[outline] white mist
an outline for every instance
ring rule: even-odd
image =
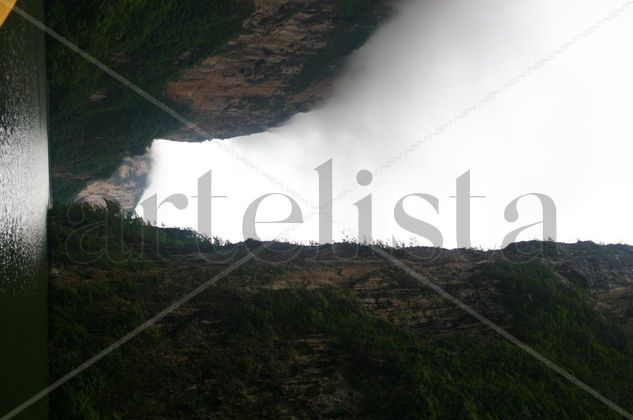
[[[599,20],[620,4],[616,1],[478,0],[406,1],[397,16],[381,28],[364,47],[355,54],[334,95],[322,108],[296,116],[279,128],[245,137],[194,144],[155,140],[151,150],[154,165],[144,199],[156,193],[159,201],[177,192],[188,196],[189,204],[183,211],[166,203],[158,212],[159,225],[197,228],[197,179],[211,169],[213,174],[213,195],[227,197],[213,199],[213,235],[236,241],[242,240],[242,218],[248,205],[262,194],[296,192],[312,204],[318,204],[318,178],[314,168],[333,158],[334,196],[351,186],[357,187],[334,204],[334,239],[356,236],[358,217],[354,203],[371,193],[373,197],[373,230],[375,239],[428,242],[399,227],[394,220],[394,205],[403,196],[415,193],[431,194],[439,199],[439,215],[425,201],[410,199],[404,204],[408,213],[437,227],[443,235],[443,246],[456,247],[455,179],[470,170],[472,195],[487,197],[471,199],[472,246],[498,247],[507,232],[542,219],[539,201],[529,197],[520,202],[518,222],[510,223],[503,218],[506,205],[517,196],[537,192],[551,196],[558,209],[558,241],[589,239],[602,242],[633,242],[633,225],[630,221],[633,175],[633,52],[628,43],[633,37],[633,11],[627,10],[488,101],[467,112],[463,111]],[[262,239],[282,238],[302,242],[318,240],[318,217],[307,218],[315,210],[294,194],[306,220],[300,225],[260,224],[257,232]],[[284,220],[291,205],[279,195],[262,202],[258,221]],[[462,113],[460,117],[413,151],[383,170],[384,164]],[[225,145],[285,186],[277,184],[225,152]],[[367,188],[356,184],[356,173],[363,168],[376,173],[373,181]],[[525,231],[520,239],[541,238],[540,225]]]

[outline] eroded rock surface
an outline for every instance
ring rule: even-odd
[[[193,142],[202,141],[212,138],[227,138],[261,132],[278,125],[297,113],[308,111],[329,95],[334,81],[351,53],[361,47],[376,27],[390,15],[395,0],[370,0],[366,2],[333,0],[255,0],[254,12],[245,22],[240,35],[229,43],[221,53],[207,58],[197,65],[184,71],[165,87],[165,96],[197,129],[184,128],[164,135],[165,139]],[[90,182],[76,197],[94,203],[102,203],[104,199],[113,199],[120,202],[123,208],[133,210],[144,190],[151,165],[149,158],[128,157],[109,180],[93,180],[87,175],[77,175],[54,167],[54,176],[62,182],[77,180]],[[98,91],[92,99],[99,100],[104,94]],[[184,50],[181,57],[186,58],[190,52]]]
[[[227,45],[222,53],[206,59],[198,65],[185,71],[179,79],[168,84],[166,93],[168,98],[184,106],[193,122],[213,138],[227,138],[259,132],[277,125],[296,113],[306,111],[329,95],[333,81],[349,55],[363,44],[375,27],[389,15],[394,0],[369,1],[363,6],[356,6],[348,10],[340,0],[255,0],[255,13],[245,22],[242,33]],[[166,136],[170,139],[185,141],[206,140],[191,130],[182,130]]]
[[[141,198],[146,187],[151,168],[151,157],[147,155],[127,158],[124,161],[114,174],[108,180],[99,180],[91,182],[77,195],[76,200],[100,206],[105,204],[105,200],[118,202],[122,208],[128,211],[133,211]]]

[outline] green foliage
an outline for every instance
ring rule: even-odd
[[[49,214],[49,248],[52,259],[57,262],[87,265],[94,267],[107,267],[121,265],[128,267],[136,265],[140,268],[159,262],[165,257],[175,254],[184,254],[211,250],[217,244],[191,230],[181,229],[162,229],[152,226],[136,215],[122,211],[118,203],[108,202],[105,207],[92,206],[88,204],[58,204]]]
[[[239,320],[232,328],[244,337],[234,341],[250,343],[247,347],[257,349],[257,343],[269,342],[274,337],[284,341],[301,334],[324,334],[336,338],[338,352],[348,355],[353,362],[347,371],[365,397],[366,412],[376,418],[479,418],[537,417],[558,418],[588,418],[595,416],[618,418],[598,402],[517,348],[500,339],[464,334],[437,337],[427,336],[373,317],[358,308],[351,299],[329,290],[290,289],[275,291],[263,291],[236,315]],[[618,373],[616,366],[607,366],[612,362],[621,363],[633,355],[630,349],[614,348],[595,359],[587,354],[574,354],[564,360],[575,373],[582,373],[592,368],[602,368],[602,379],[608,381],[610,377],[632,378],[631,372]],[[565,349],[566,335],[551,326],[537,322],[526,330],[536,336],[547,335],[550,347]],[[630,405],[630,387],[616,379],[605,389],[614,400]],[[570,301],[562,300],[555,304],[562,313],[574,309]],[[599,322],[593,317],[577,323],[584,328],[598,327]],[[603,390],[604,381],[592,376],[587,382]],[[521,312],[526,319],[532,319],[531,311]],[[523,305],[525,295],[517,297]],[[545,289],[555,288],[551,283]],[[585,367],[579,372],[573,368]]]
[[[199,304],[147,331],[50,396],[51,418],[70,419],[139,415],[147,417],[206,418],[235,397],[235,385],[244,396],[236,410],[242,413],[255,413],[262,408],[250,400],[246,388],[264,383],[271,395],[280,395],[292,364],[288,347],[299,338],[323,336],[335,357],[327,362],[346,377],[363,398],[363,417],[370,418],[619,418],[602,404],[512,344],[490,333],[455,331],[448,334],[431,334],[379,318],[363,309],[352,295],[340,290],[291,288],[276,290],[257,288],[287,274],[286,268],[252,261],[236,270],[222,286],[201,294]],[[629,410],[633,409],[633,352],[631,341],[619,325],[595,309],[584,288],[563,282],[551,268],[543,264],[494,262],[481,267],[472,280],[474,288],[482,279],[497,284],[499,303],[507,316],[503,323],[518,338],[613,401]],[[191,279],[187,273],[174,282],[164,281],[179,271],[160,264],[137,265],[132,258],[124,264],[97,259],[107,277],[50,284],[50,375],[53,381],[112,343],[206,279]],[[56,209],[51,216],[52,253],[58,261],[77,266],[71,256],[104,249],[119,257],[138,256],[143,231],[157,232],[173,256],[190,246],[191,233],[172,234],[145,224],[111,204],[105,209],[77,205]],[[86,230],[83,246],[70,240],[70,254],[60,253],[61,246],[77,227]],[[106,235],[118,235],[125,247],[104,245]]]
[[[427,336],[373,317],[362,310],[348,297],[330,290],[291,290],[263,291],[248,300],[229,298],[223,309],[222,321],[226,326],[227,334],[207,344],[217,349],[205,359],[196,359],[196,365],[212,374],[219,384],[237,380],[247,383],[254,378],[265,377],[274,389],[282,374],[266,355],[281,351],[274,343],[287,343],[298,337],[320,333],[335,339],[335,352],[350,359],[350,364],[342,367],[365,398],[365,416],[376,418],[506,418],[514,416],[522,418],[617,418],[601,404],[518,349],[500,339],[462,334],[440,337]],[[143,383],[145,372],[131,366],[124,360],[128,356],[108,362],[108,366],[126,374],[121,377],[104,368],[96,370],[104,378],[86,385],[95,405],[99,404],[98,391],[116,392],[123,382]],[[626,398],[627,384],[610,396],[625,405],[631,403]],[[164,345],[169,339],[164,335],[152,343]],[[142,344],[137,350],[141,355],[152,352]],[[588,362],[575,354],[576,367]],[[113,326],[101,325],[98,331],[111,331]],[[555,347],[564,344],[552,337],[550,344]],[[79,393],[80,402],[87,406],[85,394]],[[621,357],[632,354],[614,350]],[[618,372],[605,372],[605,378]],[[106,389],[99,389],[100,382]],[[588,381],[589,385],[601,385]],[[114,307],[107,310],[111,315]]]
[[[597,309],[588,297],[585,289],[571,284],[566,286],[551,268],[538,263],[518,264],[498,263],[487,268],[483,275],[499,280],[505,306],[508,312],[508,322],[513,325],[519,337],[529,343],[556,363],[567,368],[582,380],[600,390],[607,397],[624,405],[633,401],[633,387],[630,382],[633,377],[633,344],[616,320],[608,318]]]
[[[143,312],[141,296],[148,297],[145,293],[131,293],[130,289],[150,291],[149,282],[141,282],[134,287],[130,287],[138,279],[126,279],[129,283],[127,288],[117,281],[105,281],[66,287],[52,283],[49,291],[50,307],[49,319],[50,331],[50,378],[59,378],[78,365],[78,361],[85,361],[118,339],[124,331],[131,331],[145,320],[148,314]],[[49,400],[51,417],[70,420],[99,419],[108,393],[114,392],[113,387],[126,381],[127,373],[133,371],[136,361],[133,353],[123,354],[115,352],[103,361],[89,375],[82,375],[74,380],[73,386],[68,386],[53,395]],[[151,344],[152,335],[141,338]]]
[[[217,52],[232,38],[240,32],[242,21],[253,9],[248,3],[235,0],[191,0],[184,2],[176,0],[129,0],[109,1],[93,0],[78,2],[62,0],[47,0],[47,24],[80,48],[101,61],[151,95],[165,102],[163,95],[167,82],[177,77],[179,71],[204,57]],[[70,172],[75,178],[54,184],[54,196],[68,200],[82,185],[80,179],[109,176],[125,155],[141,154],[154,138],[177,127],[179,123],[142,97],[63,45],[49,38],[48,51],[48,72],[50,96],[50,136],[53,166],[58,173]],[[100,100],[89,99],[98,92],[106,96]]]

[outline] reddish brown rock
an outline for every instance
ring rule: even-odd
[[[226,138],[263,131],[282,122],[294,114],[308,110],[329,95],[333,81],[348,55],[362,45],[372,31],[388,14],[393,0],[383,0],[370,2],[375,5],[353,13],[345,11],[340,0],[255,0],[255,13],[245,22],[242,34],[229,43],[221,54],[205,59],[198,65],[183,72],[178,79],[168,84],[166,91],[167,97],[185,108],[191,121],[213,138]],[[184,141],[205,141],[199,133],[184,129],[166,136],[170,139]]]

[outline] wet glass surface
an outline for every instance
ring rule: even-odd
[[[44,34],[13,12],[0,29],[0,417],[47,385],[47,303],[46,213],[49,197],[48,153],[46,119],[45,47]],[[22,0],[16,5],[38,18],[42,18],[42,0]],[[46,418],[46,401],[23,413],[19,418]]]

